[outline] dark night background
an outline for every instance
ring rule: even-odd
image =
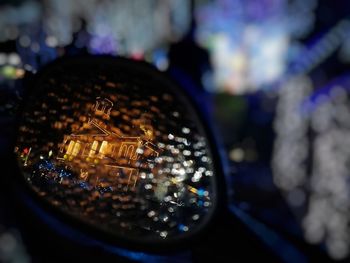
[[[316,108],[328,103],[332,113],[337,107],[337,100],[332,101],[331,90],[338,86],[348,94],[350,53],[350,1],[307,0],[241,1],[232,0],[164,1],[114,1],[125,3],[114,10],[107,6],[94,12],[80,11],[82,1],[48,1],[2,0],[0,4],[0,154],[3,180],[0,193],[0,262],[69,262],[80,261],[117,262],[121,261],[154,262],[286,262],[328,262],[349,260],[350,234],[349,205],[335,204],[339,191],[328,187],[322,198],[334,198],[314,213],[310,205],[313,195],[319,196],[313,185],[327,164],[320,164],[312,157],[317,156],[316,139],[327,132],[316,127],[316,113],[301,112],[300,122],[305,122],[308,128],[302,135],[284,135],[284,128],[277,125],[278,121],[287,127],[297,117],[289,114],[287,105]],[[35,209],[24,208],[16,201],[21,194],[10,190],[8,179],[15,171],[11,158],[16,113],[25,93],[27,80],[48,63],[59,57],[72,56],[85,54],[109,54],[147,61],[168,74],[193,94],[196,103],[210,113],[207,117],[218,138],[218,147],[224,152],[228,203],[214,231],[191,248],[174,254],[157,255],[126,250],[114,247],[87,243],[78,234],[66,235],[51,221],[49,225]],[[284,156],[277,148],[277,140],[288,143],[286,148],[305,143],[300,136],[309,142],[305,162],[306,179],[293,188],[278,180],[281,169],[287,174],[301,165],[291,151]],[[336,163],[336,167],[349,168],[350,154],[339,147],[330,151],[329,163]],[[134,18],[144,10],[151,17],[164,12],[151,28]],[[350,202],[349,172],[335,178],[345,185],[346,201]],[[300,99],[292,92],[307,82],[311,89],[303,93]],[[328,129],[347,131],[346,116],[344,112],[345,120]],[[112,25],[113,17],[123,16],[121,26]],[[90,11],[100,4],[110,1],[89,1]],[[344,99],[342,106],[346,113],[350,102]],[[332,225],[332,214],[342,223]],[[144,34],[128,34],[128,30],[138,30]],[[74,18],[70,28],[69,18]],[[318,232],[326,233],[319,237]]]

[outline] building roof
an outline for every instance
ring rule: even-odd
[[[89,122],[89,126],[91,126],[87,129],[81,130],[77,133],[69,135],[73,137],[87,136],[85,135],[98,136],[112,136],[116,137],[121,140],[139,140],[140,138],[141,137],[133,136],[126,136],[119,134],[115,132],[109,131],[100,126],[96,121],[92,120]]]

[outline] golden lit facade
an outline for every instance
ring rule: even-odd
[[[151,131],[146,129],[142,126],[140,128],[145,134],[146,140],[141,136],[125,136],[109,129],[109,127],[105,122],[109,120],[113,104],[110,100],[103,98],[97,98],[95,104],[92,108],[93,114],[77,133],[64,136],[63,143],[60,143],[58,159],[70,166],[79,172],[81,179],[92,181],[96,184],[102,184],[101,177],[101,173],[105,176],[114,177],[109,179],[127,186],[126,189],[130,187],[135,187],[139,176],[139,169],[148,169],[150,164],[159,154],[156,145],[149,140]],[[103,173],[99,172],[99,177],[95,175],[97,169],[103,169]]]

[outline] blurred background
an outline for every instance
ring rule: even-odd
[[[348,68],[350,63],[350,2],[345,0],[328,1],[323,0],[119,0],[0,0],[0,157],[10,152],[10,139],[14,129],[15,115],[25,89],[22,80],[25,75],[34,74],[46,64],[59,57],[87,54],[106,54],[147,61],[162,71],[168,72],[186,89],[195,90],[195,99],[208,113],[228,161],[227,182],[229,201],[228,208],[233,218],[247,230],[241,238],[234,228],[225,238],[232,240],[232,250],[229,244],[222,248],[220,259],[230,262],[248,262],[253,251],[264,251],[260,258],[269,262],[311,262],[346,261],[350,259],[350,111],[349,97],[350,77]],[[0,202],[0,262],[39,262],[16,226],[16,219],[10,215],[6,198],[2,196]],[[131,260],[162,262],[158,257],[120,253]],[[176,262],[184,262],[180,256]],[[234,250],[236,245],[244,248]]]

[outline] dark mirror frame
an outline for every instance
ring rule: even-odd
[[[117,69],[122,67],[137,73],[142,77],[150,77],[154,81],[166,86],[166,88],[181,96],[181,100],[191,107],[196,117],[201,124],[208,143],[208,148],[211,153],[215,177],[213,188],[214,198],[212,207],[201,224],[196,229],[177,238],[172,238],[151,242],[148,240],[143,241],[141,236],[139,241],[123,236],[117,236],[109,232],[104,231],[73,217],[54,207],[45,200],[37,195],[25,181],[18,163],[16,155],[13,153],[10,158],[10,163],[6,164],[11,167],[5,176],[16,201],[20,207],[31,213],[30,217],[37,223],[38,231],[40,231],[40,225],[45,224],[59,232],[59,236],[63,234],[69,238],[75,240],[97,242],[103,246],[116,246],[132,250],[154,253],[169,253],[191,248],[211,238],[212,234],[215,233],[215,226],[226,216],[227,208],[227,192],[225,180],[225,160],[223,156],[213,128],[210,119],[193,97],[196,91],[187,91],[179,85],[170,74],[162,73],[148,63],[121,58],[106,56],[83,56],[77,57],[61,58],[47,65],[40,71],[36,74],[31,76],[26,76],[23,82],[25,89],[25,94],[23,98],[23,102],[20,106],[15,126],[15,130],[17,133],[21,120],[22,113],[25,109],[29,98],[40,91],[36,85],[42,77],[56,67],[63,67],[67,64],[78,63],[99,63],[115,65]],[[17,135],[15,132],[13,140],[11,145],[13,150],[16,142]]]

